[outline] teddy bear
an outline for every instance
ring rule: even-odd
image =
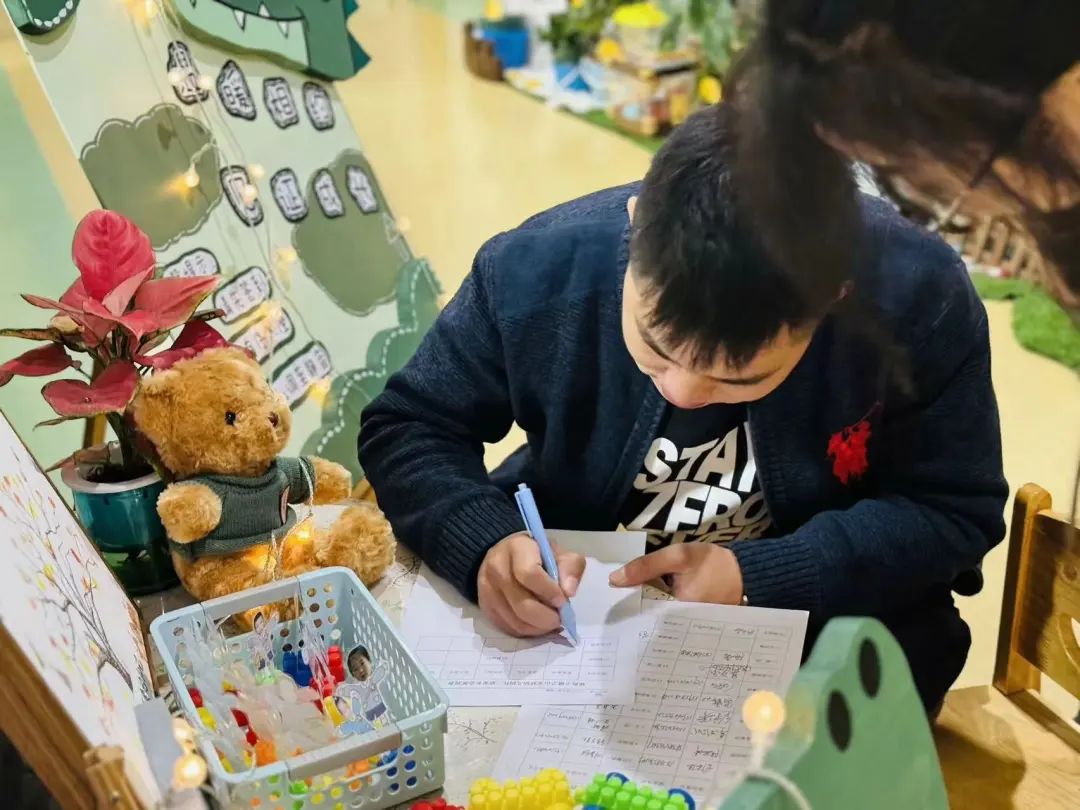
[[[271,387],[257,362],[237,346],[213,347],[181,360],[143,380],[128,413],[139,435],[172,478],[157,501],[157,511],[165,527],[175,568],[184,587],[201,602],[271,581],[330,566],[350,567],[368,587],[379,580],[394,558],[396,542],[388,523],[376,506],[361,503],[348,507],[330,528],[320,531],[300,521],[290,504],[343,502],[351,493],[351,475],[343,466],[317,457],[293,458],[279,457],[290,438],[291,413],[286,400]]]

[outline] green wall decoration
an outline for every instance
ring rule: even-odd
[[[205,126],[172,104],[161,104],[132,121],[109,119],[100,128],[94,140],[83,149],[81,160],[85,172],[104,207],[123,212],[148,234],[155,249],[160,250],[172,245],[177,238],[196,232],[221,199],[222,189],[218,178],[219,160],[216,150],[210,148],[211,134]],[[176,180],[193,165],[199,179],[198,185],[192,189]],[[192,162],[191,155],[200,155]]]
[[[0,174],[5,180],[0,186],[0,221],[4,225],[3,264],[4,295],[0,297],[0,323],[18,328],[40,323],[40,311],[23,302],[16,293],[24,291],[54,297],[59,296],[73,282],[74,272],[70,257],[71,238],[75,223],[54,183],[50,169],[35,139],[5,70],[0,65]],[[0,390],[0,407],[38,461],[47,466],[68,455],[81,441],[84,426],[79,422],[71,422],[36,432],[33,425],[56,416],[38,393],[44,381],[39,378],[17,377]],[[26,352],[28,346],[21,340],[0,339],[0,363]]]
[[[130,216],[151,235],[163,275],[222,277],[213,303],[226,311],[221,332],[252,351],[275,387],[293,406],[292,454],[333,434],[325,452],[357,472],[355,442],[361,403],[354,390],[356,378],[383,356],[377,372],[362,377],[365,383],[383,379],[402,364],[436,315],[438,288],[428,268],[414,259],[333,84],[288,66],[276,55],[201,36],[167,3],[160,14],[142,19],[139,4],[100,3],[57,37],[22,38],[42,88],[103,205]],[[214,0],[174,0],[193,9],[222,6],[233,28],[256,34],[267,23],[279,38],[298,41],[300,29],[288,26],[288,37],[250,1],[243,30],[229,7]],[[341,40],[346,40],[342,0],[295,0],[305,15],[338,8]],[[286,4],[266,1],[267,14],[283,13]],[[392,352],[382,350],[389,334],[395,336]],[[61,245],[66,249],[72,226],[65,226]],[[330,392],[345,391],[340,409]],[[71,268],[66,258],[49,266]]]
[[[787,719],[765,760],[765,767],[794,782],[812,808],[835,810],[947,810],[948,804],[942,773],[928,722],[902,650],[885,626],[873,619],[840,618],[830,621],[820,635],[806,664],[800,669],[785,699]],[[797,806],[775,782],[754,776],[741,784],[721,805],[721,810],[788,810]]]
[[[16,27],[25,34],[34,35],[45,34],[57,30],[72,19],[79,4],[79,0],[3,0]]]
[[[306,218],[294,227],[293,244],[304,260],[304,271],[344,310],[361,315],[394,296],[400,268],[413,257],[398,228],[366,158],[358,150],[348,150],[337,157],[328,168],[312,177],[307,190],[307,208],[323,215]]]
[[[358,8],[354,0],[215,0],[168,0],[186,29],[226,50],[254,52],[315,75],[331,79],[350,78],[368,62],[369,58],[347,30],[347,18]]]
[[[361,411],[383,388],[390,374],[401,367],[414,353],[427,328],[438,314],[439,284],[426,261],[418,259],[410,262],[403,267],[397,281],[396,298],[399,325],[378,333],[368,345],[365,365],[342,373],[335,378],[323,407],[322,424],[305,443],[303,451],[339,460],[357,477],[364,475],[355,457],[356,431]]]

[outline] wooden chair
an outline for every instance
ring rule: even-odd
[[[1080,629],[1080,528],[1052,510],[1050,493],[1031,483],[1017,492],[1010,531],[1004,593],[993,686],[962,689],[949,693],[934,735],[953,810],[1009,808],[1080,808],[1080,736],[1070,724],[1049,710],[1038,697],[1043,673],[1080,700],[1080,650],[1073,624]]]
[[[1003,605],[993,685],[1005,695],[1040,689],[1041,673],[1046,674],[1080,701],[1080,647],[1072,623],[1080,627],[1080,527],[1051,510],[1051,494],[1036,485],[1028,484],[1017,493],[1010,533]]]

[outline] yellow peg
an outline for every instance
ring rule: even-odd
[[[339,725],[345,720],[337,708],[336,702],[333,696],[328,696],[323,699],[323,704],[327,715],[332,721],[335,726]]]

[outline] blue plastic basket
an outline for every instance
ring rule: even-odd
[[[319,631],[327,645],[336,644],[347,650],[362,643],[375,661],[384,663],[387,675],[380,688],[392,722],[386,727],[250,770],[226,771],[210,740],[200,742],[218,800],[226,807],[259,807],[263,810],[377,810],[413,800],[443,786],[445,774],[444,740],[448,698],[404,643],[384,612],[351,569],[327,568],[167,613],[154,620],[149,631],[168,673],[174,692],[188,720],[197,730],[203,726],[188,690],[192,682],[184,645],[200,638],[213,623],[232,615],[285,600],[296,599],[308,621],[320,621]],[[274,642],[278,657],[300,638],[298,621],[282,621]],[[226,655],[233,660],[248,660],[247,634],[228,639]],[[340,773],[348,764],[380,756],[380,764],[361,775],[345,776]]]

